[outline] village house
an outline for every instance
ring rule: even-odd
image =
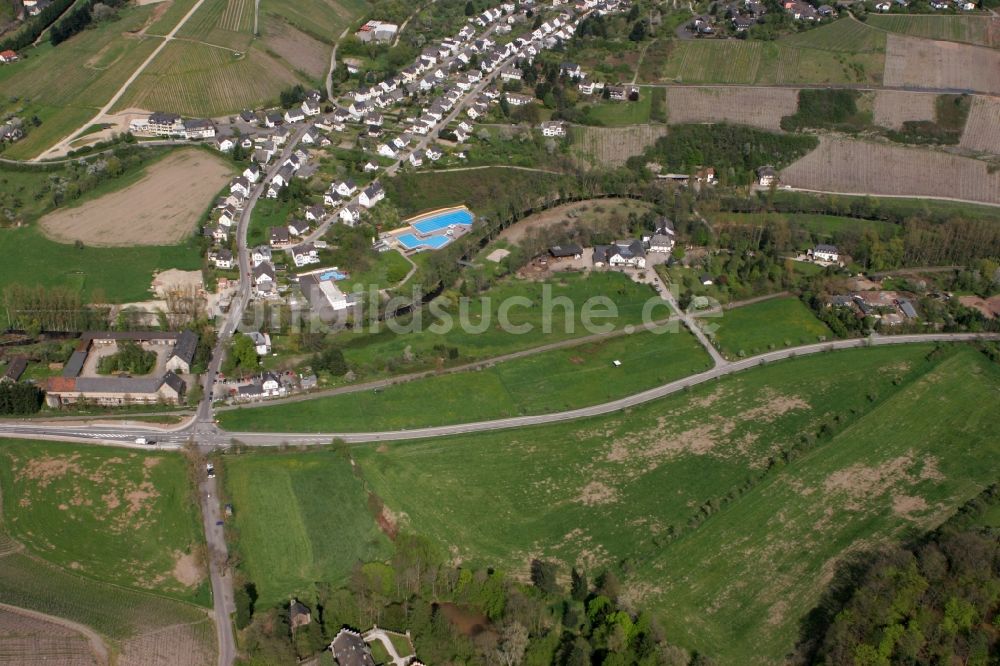
[[[309,232],[310,226],[308,222],[304,220],[293,219],[288,222],[287,228],[290,235],[297,236],[301,236]]]
[[[317,249],[313,243],[306,243],[292,248],[292,255],[295,266],[300,268],[310,264],[319,263],[320,260]]]
[[[540,128],[543,136],[550,137],[562,137],[566,136],[566,124],[560,121],[545,121],[540,124]]]
[[[646,253],[641,240],[621,240],[609,245],[599,245],[594,248],[593,261],[594,265],[599,267],[605,265],[616,267],[646,268]]]
[[[833,263],[839,260],[838,248],[834,245],[826,244],[818,244],[807,253],[813,260]]]
[[[228,248],[223,248],[214,253],[213,259],[215,267],[224,270],[232,269],[234,264],[234,260],[232,252]]]
[[[8,49],[9,50],[0,51],[0,64],[6,64],[15,62],[18,60],[18,56],[16,52]]]
[[[359,203],[366,208],[371,208],[381,201],[385,198],[385,191],[378,182],[374,182],[362,191],[358,198]]]
[[[770,187],[778,183],[778,175],[776,170],[770,166],[763,166],[757,169],[757,176],[758,184],[762,187]]]
[[[360,209],[354,205],[348,205],[341,210],[339,214],[341,221],[349,226],[353,226],[360,221],[361,216]]]

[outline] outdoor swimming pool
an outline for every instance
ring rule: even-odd
[[[423,238],[419,238],[415,235],[411,233],[407,233],[398,235],[397,239],[400,245],[406,250],[425,249],[440,249],[450,242],[452,238],[446,235],[434,235]]]
[[[461,208],[436,214],[416,222],[412,222],[410,226],[422,235],[432,234],[454,225],[470,226],[473,221],[473,217],[470,211],[464,208]]]
[[[339,281],[347,279],[348,275],[339,271],[335,270],[331,270],[321,274],[319,279],[322,281],[329,280]]]

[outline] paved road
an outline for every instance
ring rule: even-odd
[[[77,138],[88,128],[93,125],[101,122],[103,118],[120,99],[128,88],[166,46],[183,26],[206,0],[198,0],[194,5],[164,38],[161,42],[153,51],[122,85],[112,97],[98,112],[94,117],[44,153],[39,159],[45,155],[61,155],[69,150],[71,142]]]
[[[307,445],[327,444],[335,437],[350,443],[361,443],[408,440],[492,431],[569,421],[609,414],[665,397],[703,383],[780,360],[838,350],[875,346],[935,342],[957,342],[987,339],[1000,340],[1000,334],[957,334],[926,334],[882,336],[865,339],[840,340],[801,346],[766,353],[733,362],[725,362],[707,371],[693,375],[623,398],[592,406],[561,412],[452,425],[402,430],[371,432],[275,433],[227,432],[228,436],[250,446]]]
[[[213,601],[213,609],[219,649],[218,662],[219,666],[229,666],[236,659],[236,649],[231,615],[235,610],[232,582],[232,577],[227,570],[228,551],[223,526],[217,524],[221,519],[216,479],[205,477],[199,485],[199,494],[202,504],[203,529],[205,533]]]
[[[285,443],[299,445],[327,444],[335,436],[351,443],[406,440],[499,430],[567,421],[608,414],[652,401],[715,379],[772,362],[831,351],[874,346],[936,342],[965,342],[981,340],[1000,340],[1000,334],[947,333],[884,336],[823,342],[773,351],[732,362],[724,361],[710,370],[683,378],[630,396],[600,404],[563,412],[406,430],[340,433],[336,432],[298,433],[272,432],[232,432],[214,428],[197,435],[197,443],[204,449],[229,446],[235,440],[254,446],[279,446]],[[6,421],[0,425],[0,436],[79,441],[128,447],[139,449],[151,447],[133,444],[134,437],[157,437],[157,447],[176,448],[191,439],[196,423],[190,422],[166,432],[140,426],[128,426],[100,428],[73,426],[40,425],[25,421]]]
[[[964,203],[992,207],[1000,207],[1000,203],[964,199],[952,197],[931,196],[924,194],[917,193],[911,194],[885,194],[870,192],[845,192],[800,188],[782,185],[778,187],[778,191],[791,191],[831,195],[855,197],[872,197],[894,199],[924,199],[942,201],[957,203]]]

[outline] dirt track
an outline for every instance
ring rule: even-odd
[[[70,243],[80,240],[86,245],[101,246],[168,245],[175,244],[190,234],[198,218],[230,176],[230,170],[223,161],[203,151],[191,149],[178,151],[152,165],[141,179],[125,188],[72,208],[64,208],[42,218],[39,223],[45,234],[56,241]]]

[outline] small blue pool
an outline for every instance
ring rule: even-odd
[[[327,281],[331,280],[338,281],[344,280],[348,278],[348,275],[339,271],[335,270],[331,270],[321,274],[318,278],[322,281]]]
[[[471,212],[466,209],[462,208],[433,216],[411,224],[412,228],[422,235],[431,234],[449,227],[455,225],[471,226],[473,219]]]
[[[397,238],[398,242],[407,250],[426,249],[439,249],[451,242],[452,238],[446,235],[433,235],[422,238],[419,238],[415,235],[411,233],[400,234]]]

